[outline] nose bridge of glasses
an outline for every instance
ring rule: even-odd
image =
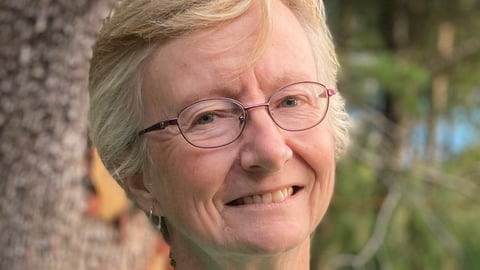
[[[242,122],[242,124],[245,124],[247,119],[252,117],[249,117],[248,115],[248,111],[251,110],[258,108],[265,107],[268,116],[278,127],[278,124],[276,120],[274,119],[272,114],[270,111],[270,103],[268,102],[263,102],[265,103],[252,104],[247,106],[243,105],[242,106],[245,112],[245,117],[240,119]]]
[[[268,102],[264,103],[254,104],[246,106],[244,105],[243,107],[245,111],[250,111],[248,110],[254,109],[260,107],[267,107],[267,108],[269,107],[269,103]]]
[[[246,113],[247,114],[249,110],[251,110],[262,107],[266,107],[267,108],[267,112],[270,117],[271,117],[271,115],[269,111],[269,103],[267,102],[263,103],[253,104],[247,106],[243,105],[242,105],[244,110]]]

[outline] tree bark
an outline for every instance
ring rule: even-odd
[[[147,261],[151,255],[155,235],[144,216],[135,211],[131,212],[125,235],[122,239],[118,226],[87,215],[88,187],[88,158],[87,121],[88,97],[86,88],[90,50],[95,35],[113,2],[109,0],[40,0],[36,1],[20,0],[1,0],[0,9],[0,125],[0,269],[18,270],[31,269],[146,269]]]

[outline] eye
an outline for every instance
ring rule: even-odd
[[[188,107],[178,115],[179,122],[179,126],[183,131],[184,133],[191,132],[209,132],[210,135],[213,130],[223,131],[222,132],[229,128],[238,124],[240,116],[244,114],[243,108],[237,104],[228,100],[223,100],[213,99],[198,102]]]
[[[213,112],[207,112],[197,117],[194,122],[195,125],[203,125],[211,123],[215,120],[216,116]]]
[[[199,113],[193,117],[189,122],[189,128],[208,128],[219,127],[220,125],[224,125],[233,119],[237,119],[239,114],[234,111],[230,110],[214,110],[210,111],[207,111]]]
[[[294,107],[298,105],[298,98],[291,96],[289,97],[284,98],[280,104],[280,107]]]

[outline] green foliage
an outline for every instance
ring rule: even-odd
[[[480,105],[480,34],[479,0],[445,1],[387,0],[351,1],[325,1],[329,21],[337,46],[342,69],[339,84],[356,124],[351,152],[337,165],[337,178],[335,194],[330,209],[312,240],[312,269],[396,269],[478,269],[480,265],[480,165],[480,141],[471,142],[462,148],[451,149],[455,138],[446,136],[441,140],[434,138],[441,132],[447,131],[452,135],[459,126],[469,126],[468,132],[473,132],[472,138],[478,138],[480,127],[479,109]],[[437,45],[441,26],[451,24],[454,33],[451,53],[440,52]],[[434,105],[437,101],[432,96],[434,79],[440,75],[446,78],[447,87],[443,106]],[[419,144],[419,135],[413,136],[414,128],[422,127],[428,132],[421,139],[441,155],[442,159],[435,159],[423,150],[414,148]],[[388,118],[387,113],[391,106],[403,114],[398,118]],[[438,128],[440,122],[449,123],[448,130]],[[391,132],[401,132],[404,136],[392,136]]]
[[[369,92],[368,88],[372,86],[372,83],[378,87],[373,93],[374,95],[389,94],[398,101],[401,107],[405,109],[404,112],[413,116],[417,116],[422,113],[422,102],[418,102],[425,99],[428,94],[427,85],[431,80],[429,72],[424,68],[416,63],[399,57],[387,52],[372,54],[371,52],[368,56],[369,60],[361,60],[351,61],[348,65],[349,77],[342,78],[350,82],[345,86],[345,90],[357,96]],[[367,94],[367,96],[372,102],[379,100]],[[359,99],[363,102],[369,102],[363,99]],[[354,86],[354,90],[351,89],[350,85]],[[369,103],[362,103],[364,105]],[[376,105],[374,103],[369,105]]]

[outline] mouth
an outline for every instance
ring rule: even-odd
[[[261,204],[280,203],[295,195],[299,191],[303,188],[299,186],[292,186],[288,187],[282,189],[271,192],[260,194],[251,195],[236,199],[231,201],[226,204],[228,206],[238,206],[254,204]]]

